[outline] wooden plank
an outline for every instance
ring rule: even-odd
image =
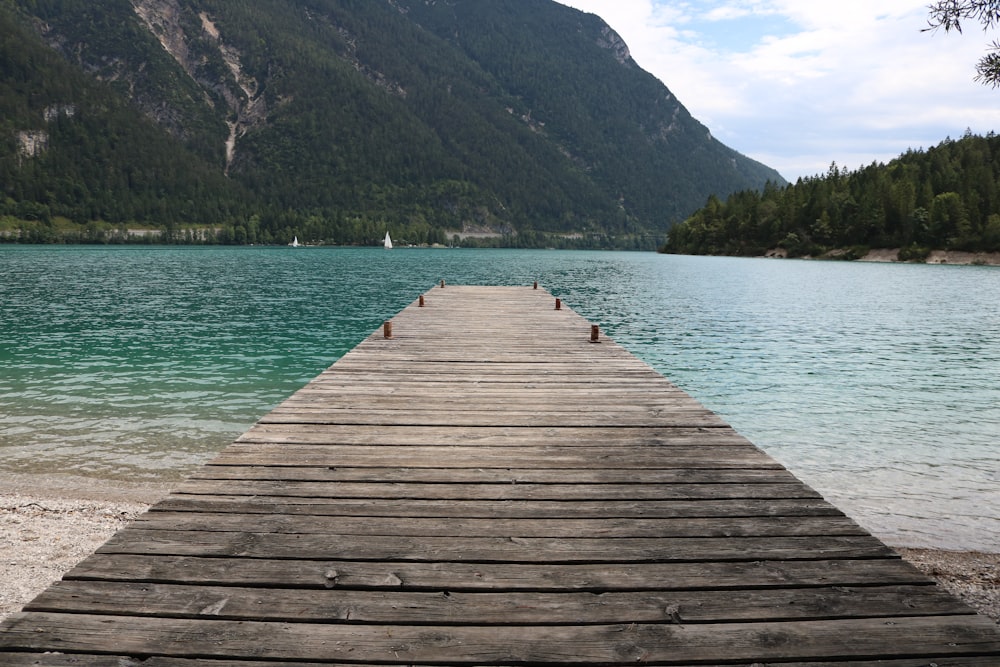
[[[704,484],[597,484],[582,486],[576,482],[536,484],[522,482],[515,476],[507,481],[487,484],[463,483],[450,484],[387,482],[344,482],[338,483],[259,480],[231,480],[222,485],[213,480],[192,479],[181,485],[178,490],[187,494],[214,495],[222,491],[231,495],[333,498],[439,499],[468,500],[629,500],[796,498],[820,498],[819,494],[800,483]]]
[[[478,358],[473,359],[443,358],[432,359],[430,355],[440,355],[440,351],[420,350],[419,354],[403,353],[397,348],[392,355],[381,354],[379,366],[366,368],[363,362],[369,361],[392,345],[385,341],[370,340],[354,349],[340,366],[327,368],[315,378],[315,382],[336,384],[362,375],[372,378],[373,383],[393,383],[451,381],[470,383],[480,381],[510,382],[514,381],[527,384],[565,383],[569,386],[579,383],[608,386],[618,384],[633,385],[651,381],[657,386],[677,388],[673,383],[636,358],[625,359],[627,352],[613,361],[607,354],[601,357],[621,373],[607,375],[591,365],[576,363],[587,355],[593,360],[593,351],[581,348],[579,354],[566,354],[564,350],[540,348],[543,358],[499,362]],[[559,337],[559,333],[537,332],[536,337]],[[460,347],[449,341],[448,355]],[[405,369],[413,369],[415,376],[404,373]],[[408,345],[408,350],[415,346],[411,341]]]
[[[65,579],[260,587],[384,589],[418,591],[530,591],[543,592],[662,591],[695,589],[712,590],[897,585],[931,585],[930,581],[905,561],[887,554],[875,559],[769,560],[713,562],[663,562],[627,563],[612,567],[607,564],[554,564],[346,561],[334,559],[290,560],[173,556],[166,558],[150,555],[96,553],[79,563]]]
[[[625,374],[610,379],[603,376],[551,375],[540,377],[525,375],[520,378],[511,378],[510,373],[498,374],[495,379],[458,374],[452,367],[451,372],[427,373],[427,368],[422,368],[425,372],[394,376],[386,373],[366,374],[362,383],[357,374],[341,373],[323,375],[294,393],[291,397],[328,397],[332,394],[342,394],[352,397],[365,396],[375,400],[385,397],[414,396],[420,398],[427,392],[441,392],[457,385],[477,396],[513,397],[524,396],[538,397],[544,395],[547,400],[569,400],[586,399],[613,400],[624,394],[680,401],[693,401],[691,397],[673,384],[666,383],[651,392],[650,375]]]
[[[507,425],[499,427],[438,427],[419,425],[401,427],[393,426],[286,424],[268,424],[258,423],[236,440],[240,443],[331,444],[381,446],[471,446],[495,448],[533,446],[592,447],[680,449],[722,446],[755,448],[752,444],[727,426],[704,428],[645,428],[633,433],[619,428],[597,427],[582,428],[566,427],[533,428]]]
[[[412,382],[426,385],[430,389],[438,390],[445,385],[472,387],[485,384],[496,387],[532,384],[542,388],[549,387],[560,391],[564,388],[595,388],[611,393],[625,389],[640,391],[644,385],[650,390],[649,382],[658,379],[654,371],[649,370],[617,369],[613,380],[600,375],[597,368],[588,373],[558,372],[548,364],[494,364],[489,367],[481,365],[440,363],[435,365],[417,362],[397,363],[382,358],[383,365],[375,373],[361,364],[350,367],[346,366],[336,368],[336,384],[345,384],[361,382],[373,388],[389,388]],[[676,387],[668,383],[663,385],[664,391],[676,391]]]
[[[964,657],[936,657],[932,664],[922,658],[911,658],[880,660],[851,660],[832,662],[784,662],[781,667],[927,667],[931,664],[941,667],[996,667],[996,660],[992,657]],[[48,667],[121,667],[130,663],[131,659],[127,656],[101,655],[69,655],[46,654],[43,664],[36,653],[4,654],[5,664],[9,667],[38,667],[41,663]],[[142,667],[274,667],[274,663],[249,660],[235,660],[217,659],[207,660],[154,656],[142,660]],[[333,667],[385,667],[386,663],[379,664],[335,661],[325,661],[321,664]],[[316,667],[317,663],[289,662],[283,661],[280,667]],[[406,663],[412,667],[447,667],[440,664],[422,663]],[[704,662],[699,666],[690,664],[672,663],[676,667],[704,667]],[[478,661],[479,667],[500,667]]]
[[[283,462],[293,461],[298,465],[358,467],[372,466],[385,468],[394,465],[407,468],[430,467],[471,468],[494,467],[541,469],[592,468],[645,469],[666,465],[683,468],[730,468],[775,467],[775,461],[759,450],[747,447],[716,447],[709,451],[687,451],[672,453],[668,459],[662,452],[617,448],[586,449],[578,447],[515,447],[493,448],[451,446],[447,447],[412,446],[399,447],[385,446],[377,447],[344,445],[328,446],[282,444],[272,445],[235,443],[213,460],[218,464],[231,464],[252,461],[259,465],[279,465]]]
[[[316,516],[482,518],[498,519],[513,518],[576,519],[585,518],[645,518],[842,516],[842,512],[823,499],[729,499],[654,501],[611,500],[599,501],[495,501],[466,500],[459,502],[444,500],[384,499],[378,498],[329,500],[320,498],[240,496],[193,496],[174,494],[160,501],[151,511],[218,513],[296,515]]]
[[[854,521],[844,516],[802,516],[793,521],[780,517],[584,518],[548,518],[536,517],[505,519],[501,518],[337,516],[287,514],[267,514],[203,513],[156,511],[141,515],[132,525],[141,530],[206,531],[303,535],[426,537],[576,538],[580,536],[607,538],[628,538],[757,537],[861,535],[867,534]]]
[[[874,623],[871,619],[717,624],[646,624],[563,626],[435,626],[314,624],[37,613],[15,617],[6,625],[4,640],[11,649],[42,649],[53,646],[86,653],[107,650],[109,628],[114,628],[115,651],[126,654],[148,651],[149,644],[164,636],[175,638],[156,652],[178,657],[310,660],[342,660],[369,655],[393,663],[433,662],[559,664],[615,664],[642,662],[665,664],[714,660],[719,656],[738,655],[753,661],[783,661],[822,658],[874,657],[886,654],[886,646],[905,646],[908,653],[931,657],[971,653],[1000,652],[1000,639],[994,624],[980,616],[898,617],[891,623]]]
[[[887,618],[921,616],[969,615],[974,612],[935,586],[848,587],[799,589],[611,592],[465,592],[448,590],[429,592],[329,589],[309,591],[305,596],[303,589],[243,588],[162,584],[65,581],[52,586],[28,605],[30,611],[117,615],[123,607],[141,609],[144,616],[267,621],[309,621],[333,623],[411,625],[595,625],[621,623],[713,623],[768,620],[826,620],[842,618]]]
[[[613,563],[791,559],[870,558],[892,557],[893,551],[869,535],[826,535],[747,537],[738,538],[718,537],[602,539],[597,538],[453,537],[311,534],[272,534],[268,533],[153,530],[131,527],[119,532],[97,550],[103,554],[147,554],[284,559],[331,559],[424,562]]]
[[[505,399],[493,396],[475,397],[464,396],[462,401],[429,394],[422,399],[419,410],[414,410],[414,398],[402,396],[383,397],[376,403],[364,397],[357,398],[338,395],[334,397],[313,396],[288,400],[275,410],[276,414],[325,415],[340,415],[346,412],[377,416],[387,413],[404,412],[411,418],[422,415],[432,424],[447,418],[446,424],[461,423],[452,420],[458,417],[465,419],[483,418],[484,413],[502,415],[510,419],[505,425],[518,425],[522,419],[537,419],[541,413],[552,418],[568,420],[569,424],[554,425],[590,425],[589,421],[577,424],[581,417],[595,412],[605,420],[595,426],[604,426],[612,413],[617,421],[662,418],[712,421],[712,425],[722,426],[717,417],[705,409],[692,405],[678,404],[672,401],[612,400],[602,401],[596,405],[589,401],[550,400],[541,405],[539,400],[525,399]],[[488,407],[495,402],[497,407]]]
[[[542,410],[526,411],[495,411],[487,409],[450,412],[444,410],[428,413],[399,410],[370,410],[362,412],[334,407],[311,409],[297,409],[280,406],[259,421],[266,424],[344,424],[397,426],[420,425],[499,426],[514,425],[541,427],[574,426],[603,426],[615,420],[624,428],[649,427],[711,427],[722,423],[719,417],[705,410],[651,410],[618,416],[607,410],[580,410],[573,413],[550,413]]]
[[[361,392],[346,389],[302,391],[285,400],[283,406],[305,408],[316,406],[323,407],[332,403],[342,408],[368,410],[376,402],[381,408],[413,410],[412,400],[420,400],[422,412],[433,412],[439,410],[474,409],[481,408],[485,402],[498,401],[490,408],[503,411],[528,410],[535,408],[543,401],[546,411],[571,412],[592,409],[597,405],[604,409],[626,412],[654,409],[684,409],[705,411],[688,397],[675,396],[664,392],[630,391],[618,388],[613,393],[605,390],[575,391],[561,389],[556,395],[549,389],[506,391],[483,391],[481,386],[449,383],[408,392],[389,390],[378,392]],[[453,392],[460,387],[461,393],[456,397]]]
[[[752,469],[699,468],[607,469],[531,469],[504,467],[500,468],[381,468],[377,467],[305,466],[289,460],[280,465],[264,466],[247,462],[243,465],[209,464],[192,472],[191,480],[221,482],[231,480],[279,482],[325,482],[329,483],[360,482],[393,484],[406,483],[440,484],[444,483],[509,485],[516,484],[551,484],[600,486],[608,484],[655,485],[712,485],[719,488],[728,485],[778,484],[781,490],[795,489],[795,497],[819,498],[819,494],[797,480],[791,473],[777,465]],[[208,494],[231,493],[230,486],[216,484],[205,487],[193,482],[182,487],[185,493],[194,488],[208,488]]]

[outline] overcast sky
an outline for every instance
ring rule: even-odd
[[[978,24],[965,24],[964,34],[922,31],[928,24],[927,0],[558,0],[562,4],[601,16],[625,40],[636,63],[659,78],[715,137],[728,146],[778,170],[788,180],[825,173],[832,161],[852,171],[875,161],[887,162],[910,148],[929,148],[949,137],[960,138],[968,128],[978,135],[1000,130],[1000,91],[974,81],[976,63],[997,36],[984,33]]]

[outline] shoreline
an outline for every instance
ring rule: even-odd
[[[66,476],[39,476],[0,472],[0,562],[0,621],[17,612],[30,601],[170,491],[173,485],[164,482],[134,483]],[[978,612],[1000,624],[1000,553],[990,553],[904,547],[888,544],[905,560]]]
[[[856,261],[870,262],[915,263],[987,266],[1000,266],[1000,252],[972,252],[948,250],[933,250],[923,261],[905,262],[898,259],[899,249],[874,249]]]
[[[1000,266],[1000,252],[973,252],[950,250],[932,250],[923,260],[899,260],[900,248],[877,248],[870,250],[863,256],[849,261],[879,263],[920,264],[929,264],[967,266]],[[847,251],[843,249],[837,249],[816,257],[810,256],[798,257],[800,259],[843,260]],[[782,248],[772,248],[760,257],[771,259],[788,259],[787,251]]]

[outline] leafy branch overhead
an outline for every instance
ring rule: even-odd
[[[985,1],[979,0],[940,0],[929,6],[930,14],[928,31],[935,31],[942,28],[947,32],[955,31],[961,34],[963,30],[963,22],[972,21],[979,24],[985,33],[1000,26],[1000,1],[994,0]],[[976,81],[996,87],[1000,86],[1000,41],[994,40],[988,52],[976,64]]]

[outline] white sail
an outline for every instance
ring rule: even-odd
[[[290,246],[295,247],[299,247],[299,244],[298,240],[296,235],[293,239],[293,242],[289,244]]]
[[[385,249],[392,249],[393,246],[392,243],[389,233],[387,232],[384,239],[384,245]]]

